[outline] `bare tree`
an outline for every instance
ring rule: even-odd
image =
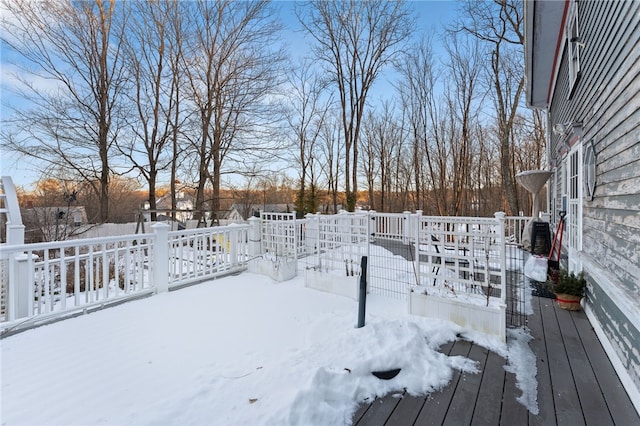
[[[362,159],[368,186],[370,203],[370,208],[388,212],[390,205],[389,200],[397,188],[398,180],[398,169],[403,158],[401,127],[397,124],[393,112],[394,108],[390,102],[384,102],[379,112],[371,112],[367,115],[367,119],[363,125],[363,137],[361,141],[365,154]],[[376,202],[376,188],[380,195]]]
[[[244,219],[249,218],[254,212],[254,207],[262,202],[262,194],[257,190],[258,174],[246,176],[244,183],[241,187],[234,185],[231,186],[231,190],[234,201],[234,204]]]
[[[479,90],[482,65],[481,58],[482,53],[476,40],[460,41],[456,34],[449,36],[447,47],[449,58],[445,71],[450,77],[451,88],[446,97],[449,112],[450,130],[449,150],[451,159],[449,184],[451,191],[450,207],[448,213],[454,215],[469,213],[469,203],[468,196],[472,188],[471,183],[471,178],[473,162],[474,136],[474,127],[477,123],[479,107],[482,101]]]
[[[299,10],[298,16],[305,29],[314,39],[316,43],[313,49],[316,57],[326,65],[326,69],[338,90],[345,149],[345,188],[348,210],[354,211],[358,188],[358,145],[367,97],[372,86],[382,69],[399,55],[404,43],[412,32],[413,24],[403,2],[388,2],[379,0],[365,2],[351,1],[325,1],[308,3],[306,16]]]
[[[404,60],[400,62],[397,68],[401,77],[397,85],[397,90],[402,103],[403,113],[405,117],[407,137],[410,141],[414,175],[415,201],[417,209],[424,210],[427,204],[426,198],[429,188],[433,188],[434,169],[431,167],[430,150],[426,149],[429,133],[430,117],[428,107],[430,101],[433,97],[435,79],[434,74],[433,56],[431,48],[431,41],[429,37],[425,37],[418,42],[414,48],[410,49]],[[427,174],[425,169],[430,169],[431,173]],[[431,179],[426,178],[430,175]]]
[[[20,94],[34,106],[27,110],[17,110],[12,119],[4,122],[3,137],[8,146],[24,155],[33,157],[46,163],[63,166],[89,184],[98,197],[100,205],[98,219],[105,222],[109,217],[109,184],[113,155],[112,148],[120,127],[119,99],[125,87],[124,83],[121,41],[125,30],[126,15],[117,2],[108,0],[96,0],[84,2],[58,2],[54,1],[32,2],[2,2],[7,13],[2,22],[2,42],[9,46],[25,60],[23,68],[25,75],[17,76],[24,84]],[[52,82],[54,86],[46,91],[32,82],[36,79]]]
[[[156,186],[159,173],[178,161],[177,144],[173,143],[173,152],[167,152],[176,137],[176,132],[180,127],[179,99],[178,95],[180,70],[177,66],[181,37],[178,2],[132,2],[133,11],[128,34],[125,44],[126,62],[133,88],[127,96],[136,111],[127,121],[131,137],[120,137],[118,147],[132,165],[146,181],[148,186],[148,201],[152,210],[156,210]]]
[[[330,107],[331,100],[322,98],[325,87],[319,76],[313,71],[312,63],[306,60],[290,72],[288,82],[291,88],[289,99],[290,108],[287,114],[288,129],[292,132],[295,157],[299,172],[299,180],[298,193],[296,199],[296,212],[302,216],[309,212],[315,213],[318,207],[317,192],[318,184],[317,180],[316,165],[318,161],[318,141]]]
[[[513,155],[512,129],[521,104],[521,100],[524,89],[523,46],[524,41],[522,0],[493,0],[493,2],[480,2],[468,0],[464,4],[463,10],[465,17],[464,21],[457,24],[455,30],[469,33],[487,45],[491,54],[489,80],[495,109],[497,126],[496,127],[500,150],[500,163],[501,177],[508,204],[512,214],[519,212],[518,193],[514,172],[511,166]]]
[[[339,144],[340,130],[339,119],[332,115],[323,123],[320,136],[321,141],[320,150],[322,157],[322,173],[325,177],[327,186],[333,209],[332,213],[338,213],[339,195],[339,182],[342,176],[341,166],[341,160],[344,154],[343,145]],[[325,206],[325,212],[328,212],[328,206]]]
[[[283,58],[280,51],[273,48],[277,43],[278,25],[271,15],[272,10],[265,1],[238,2],[229,0],[212,2],[202,0],[194,3],[185,3],[186,14],[191,26],[184,41],[183,64],[186,74],[188,97],[198,114],[198,135],[191,148],[197,154],[198,172],[196,199],[196,210],[202,210],[205,203],[205,185],[210,182],[212,189],[211,209],[213,213],[219,211],[221,178],[223,163],[234,149],[245,155],[255,155],[257,151],[264,152],[265,146],[251,143],[251,134],[270,120],[268,98],[279,84],[278,70]]]

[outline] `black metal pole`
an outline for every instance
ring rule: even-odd
[[[366,297],[367,279],[366,281],[367,271],[367,256],[362,256],[361,261],[361,271],[359,289],[359,304],[358,321],[357,328],[362,328],[365,324]]]

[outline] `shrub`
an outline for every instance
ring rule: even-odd
[[[583,297],[586,285],[586,280],[584,277],[583,272],[577,275],[572,272],[570,273],[566,270],[562,269],[559,273],[558,282],[555,284],[553,289],[556,294],[565,294]]]

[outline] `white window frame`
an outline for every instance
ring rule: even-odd
[[[568,51],[568,63],[569,71],[568,79],[569,89],[567,99],[571,99],[581,75],[580,58],[580,49],[584,45],[581,39],[578,24],[578,1],[572,1],[569,8],[566,30],[566,36]]]
[[[565,159],[564,163],[566,170],[565,178],[566,178],[565,194],[567,201],[567,211],[566,224],[567,238],[566,238],[569,257],[569,271],[576,272],[581,272],[581,264],[578,253],[582,251],[583,217],[583,188],[584,166],[582,150],[582,143],[575,143]]]
[[[594,197],[595,188],[596,184],[596,159],[595,146],[593,140],[586,145],[584,156],[584,196],[587,201],[592,201]]]

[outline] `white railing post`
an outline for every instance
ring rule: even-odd
[[[297,214],[295,210],[293,212],[293,255],[296,262],[297,262],[298,256],[298,239],[297,218]]]
[[[229,248],[230,264],[232,268],[236,267],[238,264],[238,255],[239,251],[238,248],[239,242],[239,238],[238,231],[232,227],[229,231]]]
[[[153,275],[154,285],[157,293],[167,292],[169,287],[169,252],[168,233],[170,229],[170,226],[164,223],[156,223],[150,226],[153,231],[155,240],[153,246]]]
[[[376,240],[373,236],[374,232],[376,231],[375,226],[376,226],[375,217],[376,211],[369,211],[366,215],[366,243],[365,254],[367,257],[367,259],[370,259],[370,245]],[[372,227],[372,222],[373,224],[373,230]]]
[[[321,231],[321,213],[317,212],[314,216],[313,222],[315,227],[315,239],[316,237],[315,246],[315,253],[318,257],[318,260],[321,252],[321,239],[323,235]],[[326,226],[325,228],[325,233],[326,231]]]
[[[261,255],[261,220],[254,216],[248,219],[250,227],[248,231],[248,241],[249,245],[248,250],[250,259]]]
[[[421,226],[422,210],[417,210],[415,215],[413,215],[413,224],[411,229],[414,246],[414,270],[416,285],[421,285],[421,280],[420,249],[420,234]]]
[[[408,211],[404,211],[403,213],[402,232],[402,243],[404,244],[408,244],[410,239],[411,229],[411,213]]]
[[[24,244],[25,225],[20,224],[14,225],[10,224],[6,224],[6,237],[7,245],[20,245]]]
[[[503,304],[506,303],[506,248],[505,225],[505,218],[506,216],[504,212],[495,212],[494,215],[498,222],[498,226],[497,233],[500,240],[499,244],[500,250],[500,270],[501,292],[501,300]]]
[[[38,255],[22,253],[14,256],[10,264],[9,279],[9,301],[8,305],[9,309],[9,320],[18,319],[33,316],[33,311],[34,290],[33,271],[33,260],[38,259]]]

